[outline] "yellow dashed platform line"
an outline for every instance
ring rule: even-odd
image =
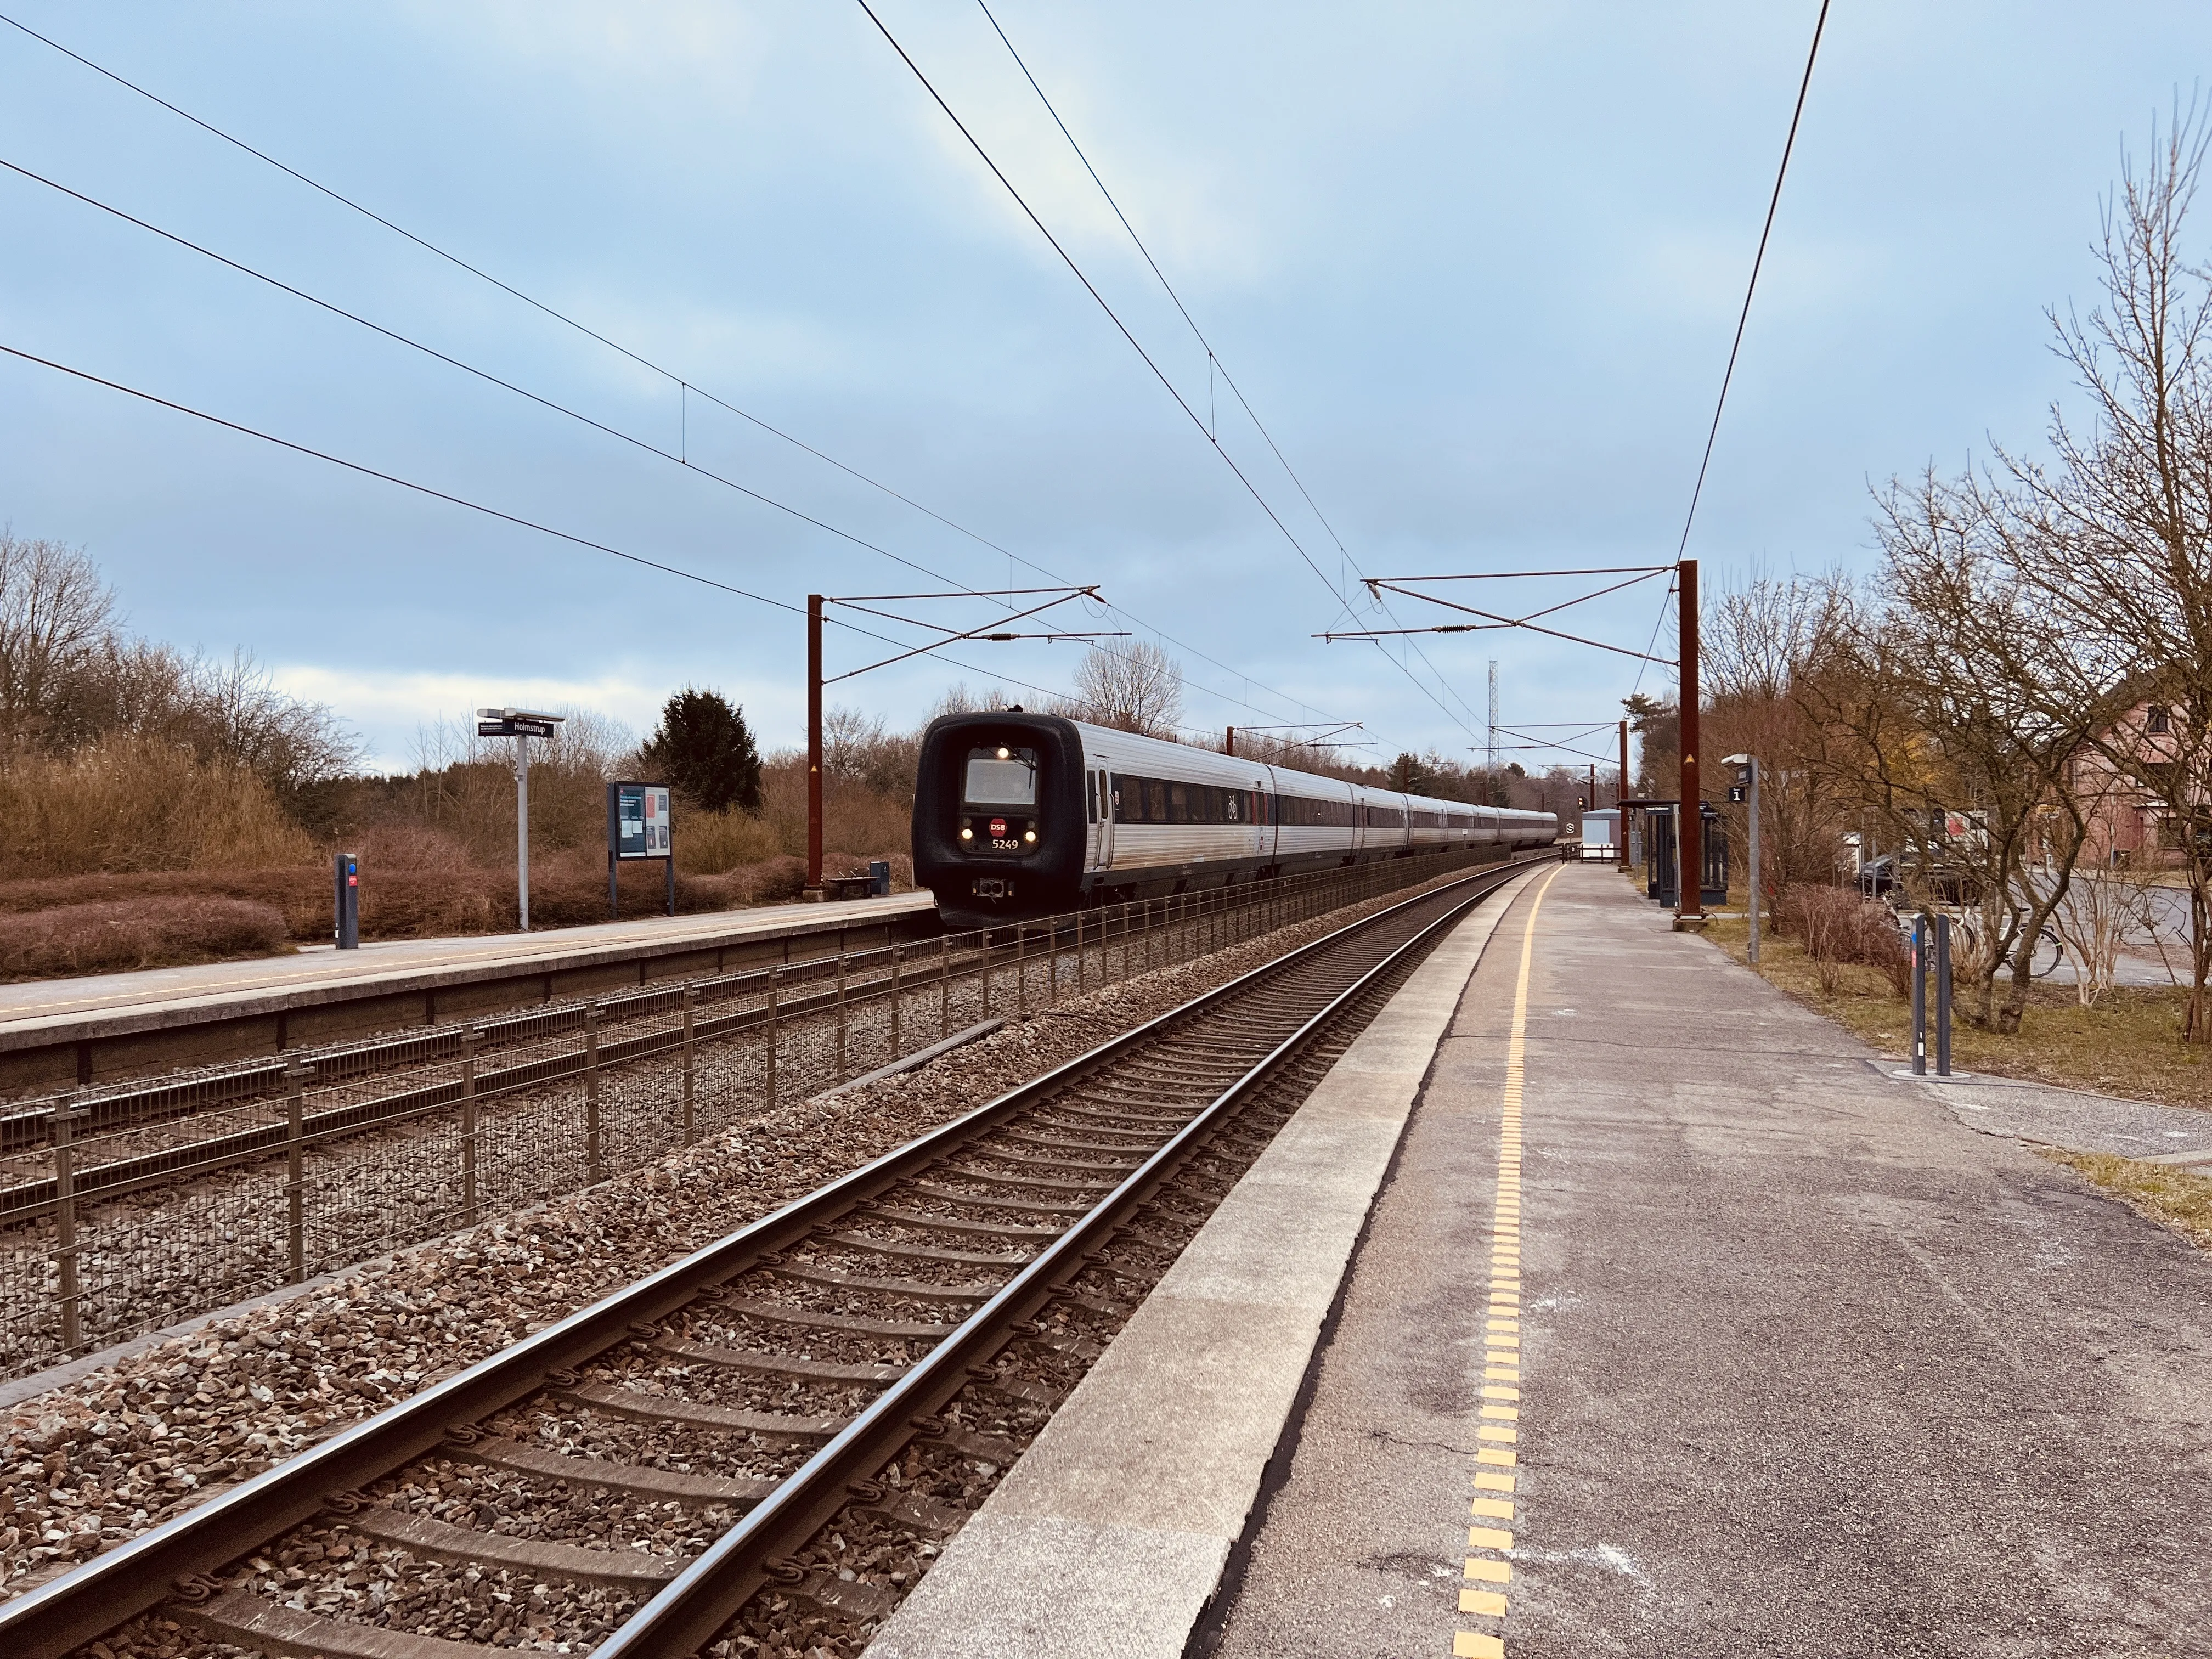
[[[1492,1230],[1490,1295],[1485,1331],[1486,1352],[1477,1437],[1481,1443],[1468,1514],[1468,1550],[1495,1553],[1467,1557],[1460,1613],[1504,1621],[1509,1600],[1498,1587],[1510,1584],[1513,1569],[1503,1558],[1514,1548],[1514,1535],[1506,1524],[1516,1521],[1516,1455],[1515,1451],[1522,1400],[1520,1356],[1522,1105],[1527,1012],[1536,917],[1556,868],[1538,885],[1524,925],[1502,1091],[1497,1191]],[[1504,1659],[1504,1639],[1492,1630],[1456,1631],[1451,1650],[1454,1659]]]

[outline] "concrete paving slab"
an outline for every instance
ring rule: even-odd
[[[2190,1161],[2212,1157],[2212,1110],[2164,1104],[1990,1075],[1927,1082],[1907,1077],[1968,1129],[2044,1146],[2162,1161]],[[1898,1068],[1887,1060],[1877,1065],[1893,1075]]]
[[[2007,1136],[1969,1132],[1935,1089],[1877,1076],[1864,1047],[1667,921],[1615,876],[1569,867],[1546,899],[1532,957],[1522,1100],[1517,1378],[1498,1382],[1485,1359],[1507,1028],[1524,896],[1476,972],[1374,1211],[1294,1444],[1196,1653],[1375,1659],[1487,1653],[1532,1659],[1661,1655],[2185,1656],[2212,1652],[2212,1259]],[[1516,1392],[1512,1467],[1480,1460],[1491,1387]]]
[[[1351,1048],[1197,1236],[1013,1469],[867,1649],[872,1659],[1070,1658],[1176,1659],[1212,1595],[1289,1420],[1353,1248],[1461,991],[1522,877],[1452,932]]]

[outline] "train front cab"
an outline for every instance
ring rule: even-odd
[[[963,925],[985,925],[1072,909],[1079,904],[1084,871],[1101,830],[1099,807],[1104,780],[1085,768],[1081,740],[1073,723],[1060,718],[1009,711],[940,717],[924,732],[919,759],[912,847],[917,884],[932,890],[948,919]]]

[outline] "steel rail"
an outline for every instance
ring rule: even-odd
[[[633,1326],[655,1324],[767,1256],[850,1214],[881,1191],[933,1165],[948,1152],[1208,1011],[1260,990],[1289,969],[1458,888],[1480,885],[1449,909],[1453,918],[1514,876],[1555,858],[1550,854],[1493,865],[1338,928],[1147,1021],[448,1377],[0,1607],[0,1650],[14,1659],[57,1659],[165,1601],[177,1580],[215,1570],[318,1514],[333,1496],[365,1485],[438,1448],[454,1427],[474,1423],[546,1387],[549,1374],[574,1366],[630,1340]],[[643,1610],[662,1631],[673,1611],[686,1628],[728,1596],[728,1572],[751,1577],[767,1552],[760,1526],[742,1523]],[[909,1413],[918,1393],[951,1379],[936,1359],[1018,1285],[1036,1286],[1039,1277],[1028,1267],[892,1386]],[[796,1480],[831,1456],[851,1458],[864,1422],[876,1434],[886,1420],[882,1397],[791,1478]],[[1046,1255],[1063,1265],[1081,1253],[1055,1247]],[[1168,1144],[1188,1146],[1197,1118]],[[819,1503],[823,1477],[817,1473],[805,1490]],[[1279,1064],[1280,1048],[1250,1074]],[[1224,1114],[1209,1106],[1200,1118],[1217,1123]],[[688,1653],[688,1647],[623,1650]],[[1414,942],[1431,935],[1442,921],[1425,927]],[[1397,947],[1384,962],[1401,960],[1407,946]],[[1138,1173],[1158,1167],[1157,1152]]]
[[[291,1065],[312,1066],[319,1083],[337,1082],[457,1060],[465,1029],[477,1031],[480,1054],[581,1030],[587,1002],[576,1001],[322,1047],[288,1051],[273,1059],[231,1062],[196,1074],[167,1077],[127,1087],[88,1085],[76,1091],[76,1107],[86,1115],[79,1135],[234,1107],[283,1095]],[[778,975],[781,985],[809,985],[833,975],[836,962],[861,963],[924,941],[825,953],[759,968],[650,986],[590,1000],[605,1018],[622,1023],[674,1009],[688,988],[706,1004],[730,1000]],[[954,979],[973,980],[1018,954],[1004,927],[945,933]],[[1131,937],[1178,923],[1165,917],[1141,924],[1108,913],[1124,905],[1039,918],[1023,926],[1040,929],[1048,941],[1064,934],[1082,916],[1097,916],[1101,938]],[[0,1109],[0,1153],[42,1145],[52,1121],[53,1102],[27,1109]],[[1251,905],[1269,902],[1276,895],[1246,896],[1251,886],[1275,885],[1287,897],[1344,874],[1333,869],[1176,896]],[[750,1009],[706,1019],[699,1030],[717,1035],[763,1023],[764,1010]],[[795,1018],[835,1006],[834,994],[784,1004],[783,1015]],[[888,992],[872,974],[848,1000],[878,1000]],[[1473,848],[1438,848],[1411,854],[1419,860]]]
[[[850,1501],[850,1484],[866,1479],[916,1437],[921,1424],[969,1384],[969,1368],[988,1360],[1016,1334],[1012,1328],[1043,1310],[1096,1253],[1249,1097],[1371,988],[1526,866],[1498,866],[1469,879],[1481,889],[1463,896],[1340,992],[1233,1083],[927,1355],[592,1652],[592,1659],[678,1659],[702,1650],[752,1596],[771,1582],[778,1553],[802,1544]],[[1370,919],[1376,922],[1439,896],[1434,890]],[[1342,942],[1340,933],[1317,943]]]
[[[93,1117],[77,1135],[181,1118],[257,1103],[279,1091],[293,1063],[311,1066],[315,1085],[453,1061],[460,1056],[464,1029],[477,1030],[483,1054],[584,1029],[586,1004],[516,1014],[256,1064],[210,1079],[168,1082],[79,1103]],[[79,1202],[108,1200],[173,1182],[201,1177],[288,1152],[292,1139],[288,1125],[275,1121],[81,1168],[73,1176],[73,1194]],[[393,1126],[453,1106],[464,1097],[461,1081],[453,1078],[308,1112],[302,1121],[303,1145],[311,1146]],[[473,1094],[479,1103],[580,1077],[586,1070],[586,1049],[580,1047],[477,1073]],[[872,967],[842,992],[823,988],[780,1003],[775,1021],[796,1022],[888,1001],[893,995],[887,967]],[[837,957],[825,957],[690,982],[721,1000],[775,973],[783,985],[812,985],[833,975]],[[676,1052],[686,1040],[679,1024],[599,1041],[598,1060],[603,1069]],[[53,1212],[59,1190],[55,1178],[46,1176],[0,1187],[0,1226],[23,1224]],[[684,985],[623,993],[596,1002],[604,1018],[623,1023],[678,1008]],[[984,939],[950,959],[949,979],[963,985],[1021,957],[1014,942]],[[693,1042],[720,1042],[769,1025],[768,1008],[750,1007],[694,1019]],[[53,1114],[48,1109],[0,1115],[0,1152],[44,1140]],[[937,981],[926,967],[895,993],[901,997],[925,995]],[[1039,919],[1048,939],[1065,933],[1073,915]],[[845,954],[848,963],[890,952],[886,945]],[[191,1091],[218,1088],[214,1098],[190,1102]],[[373,1063],[386,1054],[411,1052],[388,1067]],[[1120,935],[1127,938],[1176,922],[1163,921]],[[977,939],[996,929],[946,938]]]

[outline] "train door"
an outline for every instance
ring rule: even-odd
[[[1087,868],[1102,871],[1111,866],[1113,854],[1113,805],[1110,769],[1103,757],[1087,755],[1086,794],[1090,820],[1087,838]]]

